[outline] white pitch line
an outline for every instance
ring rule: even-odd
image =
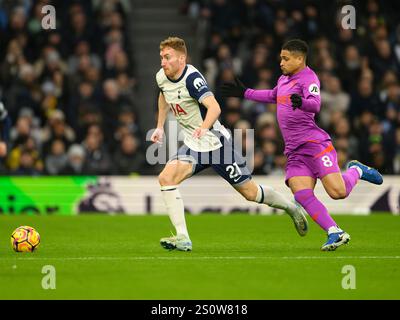
[[[39,261],[43,260],[66,261],[71,261],[80,260],[84,261],[95,260],[108,260],[113,261],[120,260],[129,260],[133,261],[138,260],[205,260],[280,260],[278,259],[287,260],[315,260],[338,259],[361,259],[366,260],[373,259],[400,259],[400,256],[331,256],[327,255],[325,256],[262,256],[258,257],[252,256],[185,256],[178,257],[158,256],[148,256],[126,257],[103,257],[99,256],[87,257],[67,257],[63,258],[57,257],[15,257],[17,258],[5,257],[1,258],[1,261],[9,260],[14,261]]]

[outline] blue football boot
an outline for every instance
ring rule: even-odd
[[[333,251],[340,246],[344,244],[347,244],[350,240],[350,235],[343,231],[339,231],[341,232],[335,232],[328,234],[328,239],[327,241],[321,248],[322,251]]]
[[[383,178],[381,174],[375,169],[367,166],[363,164],[356,160],[353,160],[348,163],[347,168],[349,168],[353,166],[355,166],[361,169],[362,170],[362,174],[361,179],[369,182],[375,184],[379,185],[383,183]]]

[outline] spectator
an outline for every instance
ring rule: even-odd
[[[358,141],[356,137],[350,132],[350,124],[347,118],[343,117],[337,121],[332,137],[335,146],[337,150],[341,149],[343,151],[352,159],[358,159],[359,155],[357,151],[358,149]]]
[[[43,149],[46,154],[50,152],[50,146],[54,140],[59,139],[63,141],[65,146],[68,147],[72,144],[75,139],[75,133],[71,127],[66,124],[65,119],[64,113],[60,110],[54,110],[49,116],[48,120],[48,124],[43,130],[43,138],[44,144]]]
[[[128,175],[140,172],[145,165],[145,157],[139,151],[139,145],[137,140],[132,134],[126,134],[121,140],[119,147],[114,154],[113,158],[113,162],[115,170],[114,173],[120,175]]]
[[[69,171],[77,174],[110,173],[111,167],[110,162],[111,154],[101,136],[95,133],[87,135],[93,125],[104,126],[109,145],[119,124],[119,113],[125,105],[133,108],[134,92],[136,83],[133,72],[125,21],[129,6],[128,2],[114,1],[64,2],[50,0],[45,3],[56,6],[57,18],[57,30],[41,32],[40,22],[43,16],[41,12],[42,3],[34,3],[30,12],[20,5],[20,1],[8,1],[9,23],[3,27],[4,21],[0,21],[0,55],[4,58],[0,63],[0,94],[7,105],[14,126],[11,131],[11,148],[6,163],[6,168],[10,174],[59,174],[60,170],[67,173],[71,166],[63,170],[62,165],[66,157],[66,151],[70,145],[83,142],[88,148],[88,156],[96,159],[89,170],[86,166],[76,165]],[[141,135],[135,110],[132,115],[123,115],[121,124],[130,134]],[[77,147],[72,153],[78,158]],[[41,159],[45,159],[45,171],[43,164]],[[32,5],[30,1],[26,1],[27,6]],[[137,153],[144,153],[140,148]],[[101,154],[101,161],[96,157]]]
[[[282,42],[294,37],[299,37],[309,42],[312,49],[308,61],[311,67],[318,72],[321,83],[322,109],[317,119],[320,126],[331,133],[337,150],[340,164],[343,168],[349,158],[358,157],[361,162],[374,164],[384,172],[388,173],[393,172],[396,154],[396,134],[400,124],[399,95],[400,49],[400,25],[397,20],[398,13],[374,0],[357,4],[357,30],[343,29],[339,20],[344,16],[340,13],[342,4],[320,5],[303,1],[295,4],[284,1],[280,7],[274,7],[273,3],[252,0],[235,2],[217,1],[208,6],[202,1],[190,0],[187,12],[192,15],[194,11],[209,24],[207,39],[211,39],[203,53],[206,69],[213,71],[208,73],[209,81],[217,86],[216,94],[218,98],[218,86],[220,82],[233,82],[236,74],[247,86],[259,89],[271,89],[271,85],[281,74],[279,67],[279,53]],[[228,107],[232,102],[221,100],[226,125],[231,128],[242,119],[248,120],[251,127],[256,128],[255,173],[281,172],[285,162],[280,155],[282,140],[278,132],[273,114],[277,111],[275,106],[243,100],[240,109]],[[237,25],[232,25],[238,8],[243,22]],[[241,73],[233,66],[232,61],[244,66]],[[221,56],[225,57],[222,64],[214,63],[210,68],[210,61],[221,61]],[[273,143],[276,145],[275,152],[271,152]],[[226,20],[221,21],[215,19],[223,16]],[[265,19],[268,15],[274,18]]]
[[[41,174],[41,171],[35,163],[36,162],[34,157],[30,151],[28,150],[22,150],[20,156],[20,160],[18,164],[18,165],[13,172],[13,175],[26,176],[36,176]]]
[[[321,91],[321,102],[322,100],[321,110],[319,114],[319,119],[323,127],[328,127],[330,122],[330,116],[333,111],[340,111],[346,113],[348,109],[350,101],[350,95],[343,91],[341,88],[340,80],[337,77],[329,76],[325,82]]]
[[[45,163],[45,168],[47,173],[51,175],[57,175],[63,170],[67,163],[67,156],[65,150],[65,145],[63,141],[58,139],[57,139],[52,142],[50,150],[50,154],[46,156]]]
[[[378,95],[373,90],[373,85],[371,81],[367,79],[360,79],[358,83],[358,87],[357,92],[352,95],[350,104],[349,113],[350,118],[353,119],[359,115],[364,111],[367,110],[371,112],[375,115],[381,117],[383,114],[383,109],[380,103]]]
[[[82,175],[87,174],[87,172],[85,166],[85,152],[84,147],[78,144],[74,144],[72,145],[71,145],[68,151],[68,157],[66,166],[61,170],[60,174],[65,175]]]
[[[86,159],[85,157],[85,167],[87,171],[87,174],[98,175],[109,175],[111,172],[111,158],[103,141],[103,135],[100,127],[93,125],[88,129],[88,133],[83,143],[85,150]]]
[[[10,170],[14,172],[23,172],[25,169],[23,168],[33,168],[36,174],[42,173],[44,168],[43,162],[41,158],[39,150],[38,150],[34,141],[32,137],[27,137],[26,140],[12,148],[12,149],[8,156],[7,161],[7,165]],[[23,159],[23,155],[26,155],[28,152],[30,156],[26,156]],[[22,168],[22,171],[17,170]]]
[[[104,98],[100,109],[103,116],[104,122],[104,131],[107,132],[107,141],[111,141],[112,136],[112,132],[114,132],[118,124],[118,115],[121,111],[123,107],[129,102],[122,97],[121,97],[118,85],[116,81],[112,79],[107,79],[104,83],[103,88]]]

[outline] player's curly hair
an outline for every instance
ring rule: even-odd
[[[187,50],[186,45],[184,40],[178,37],[168,37],[168,38],[160,42],[160,50],[162,50],[166,47],[169,47],[186,55],[187,55]]]
[[[292,52],[294,51],[299,52],[305,56],[306,57],[308,53],[308,46],[306,42],[302,40],[298,39],[293,39],[288,41],[282,46],[282,50],[289,50],[287,51]]]

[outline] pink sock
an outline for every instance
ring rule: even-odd
[[[360,176],[356,168],[349,168],[342,176],[345,183],[346,189],[346,197],[350,194],[352,190],[357,183],[360,178]]]
[[[303,207],[311,217],[320,227],[326,231],[333,226],[338,226],[329,214],[326,208],[315,196],[313,190],[309,189],[304,189],[299,191],[294,194],[295,200],[303,206]]]

